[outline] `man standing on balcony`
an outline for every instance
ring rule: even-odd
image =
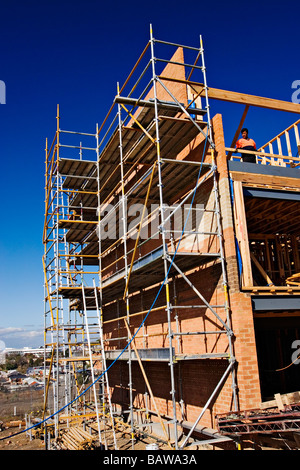
[[[256,144],[254,140],[248,137],[248,129],[246,128],[241,129],[242,138],[237,141],[236,144],[236,152],[240,151],[239,150],[239,149],[244,150],[248,150],[253,151],[257,150],[256,148]],[[256,156],[253,154],[249,154],[241,153],[242,157],[242,161],[245,162],[256,163]]]

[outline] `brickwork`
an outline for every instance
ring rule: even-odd
[[[178,101],[182,103],[187,104],[187,92],[186,85],[182,83],[164,80],[162,81],[170,92],[169,94],[158,82],[157,86],[157,98],[161,100],[169,101],[173,101],[170,93],[175,96]],[[160,76],[171,78],[169,79],[185,80],[185,66],[176,64],[170,62],[184,63],[184,55],[183,50],[180,46],[179,49],[178,47],[169,62],[166,66]],[[153,89],[146,95],[146,100],[154,97]]]
[[[224,135],[221,115],[216,115],[213,120],[214,130],[214,136],[217,152],[217,163],[219,175],[220,194],[222,221],[224,228],[224,245],[228,279],[232,327],[235,336],[234,349],[234,353],[238,363],[237,375],[239,391],[239,401],[241,409],[250,408],[259,406],[261,398],[256,348],[252,306],[249,295],[240,292],[236,254],[232,212],[230,200],[229,179],[225,150]]]

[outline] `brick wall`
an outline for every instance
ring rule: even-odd
[[[241,409],[250,408],[259,406],[261,398],[257,359],[252,306],[250,296],[239,291],[239,281],[235,245],[233,217],[230,201],[229,180],[225,149],[224,136],[221,115],[216,115],[213,120],[214,134],[214,140],[216,144],[217,156],[217,163],[219,175],[220,198],[224,239],[224,245],[227,268],[232,327],[235,336],[234,349],[234,353],[238,363],[237,375],[239,391],[239,401]]]

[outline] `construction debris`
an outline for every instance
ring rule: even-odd
[[[263,402],[260,404],[261,409],[272,408],[277,406],[280,409],[284,409],[284,405],[288,405],[297,403],[298,401],[300,404],[300,392],[292,392],[294,393],[282,394],[284,395],[276,394],[274,396],[274,400]]]
[[[25,426],[25,420],[13,420],[15,421],[11,421],[4,423],[3,424],[3,428],[20,427]]]
[[[276,394],[274,400],[262,403],[261,408],[216,415],[218,430],[223,435],[234,435],[259,434],[264,433],[269,434],[287,432],[298,432],[300,429],[300,410],[299,391],[293,393],[284,395]]]

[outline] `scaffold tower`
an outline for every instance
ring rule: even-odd
[[[106,117],[93,133],[69,131],[61,129],[59,106],[57,110],[57,129],[51,147],[46,143],[44,251],[43,261],[45,297],[44,327],[46,347],[52,349],[51,357],[45,356],[45,392],[44,417],[54,415],[46,427],[52,430],[50,441],[57,442],[62,431],[81,419],[97,436],[100,445],[107,449],[118,449],[117,433],[121,424],[125,426],[133,449],[139,436],[150,436],[176,450],[198,445],[193,433],[225,383],[231,380],[232,408],[238,408],[235,368],[226,267],[223,246],[223,233],[213,127],[211,121],[202,36],[198,48],[154,39],[151,26],[149,41],[123,85],[116,84],[116,95]],[[222,368],[221,376],[202,404],[188,398],[189,375],[198,370],[208,370],[216,365]],[[218,295],[207,298],[201,288],[211,280],[205,278],[205,266],[210,266],[218,279]]]

